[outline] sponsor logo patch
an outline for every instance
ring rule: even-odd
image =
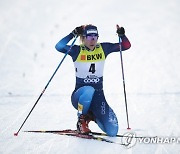
[[[81,55],[81,60],[86,60],[86,55]]]

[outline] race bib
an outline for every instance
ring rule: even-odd
[[[95,79],[92,81],[97,82],[98,80],[98,78],[103,76],[103,72],[105,60],[105,57],[104,52],[100,44],[99,43],[93,51],[88,51],[85,47],[81,46],[81,50],[75,62],[74,63],[75,68],[76,72],[76,77],[81,78],[87,79],[86,80],[85,82],[90,81],[90,79]]]

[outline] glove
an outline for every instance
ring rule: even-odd
[[[80,27],[76,27],[72,32],[72,33],[74,36],[74,37],[78,35],[78,36],[83,34],[84,29],[83,26],[78,26]]]
[[[120,35],[120,37],[125,35],[125,29],[123,27],[119,27],[119,25],[117,25],[117,31],[116,31],[118,35],[119,37]]]

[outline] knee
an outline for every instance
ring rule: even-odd
[[[118,127],[119,129],[118,124],[119,123],[113,123],[115,124],[109,123],[104,125],[97,119],[96,118],[96,122],[101,129],[103,131],[109,136],[113,137],[117,135],[118,131]]]
[[[109,136],[114,137],[117,135],[118,131],[118,125],[116,126],[107,128],[106,130],[106,134]]]
[[[92,86],[86,86],[85,89],[85,93],[87,96],[91,96],[91,98],[94,94],[95,90]]]
[[[95,90],[93,87],[89,86],[85,86],[84,92],[81,96],[81,98],[82,98],[88,101],[91,101],[93,97]]]
[[[117,118],[116,118],[112,121],[108,121],[108,124],[106,124],[106,129],[105,127],[106,131],[106,132],[108,136],[112,136],[112,137],[116,136],[118,132],[118,127],[119,129]]]

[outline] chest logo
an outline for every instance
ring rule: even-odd
[[[103,58],[102,53],[97,53],[99,54],[89,55],[81,55],[81,60],[88,60],[86,61],[91,60],[99,60]]]

